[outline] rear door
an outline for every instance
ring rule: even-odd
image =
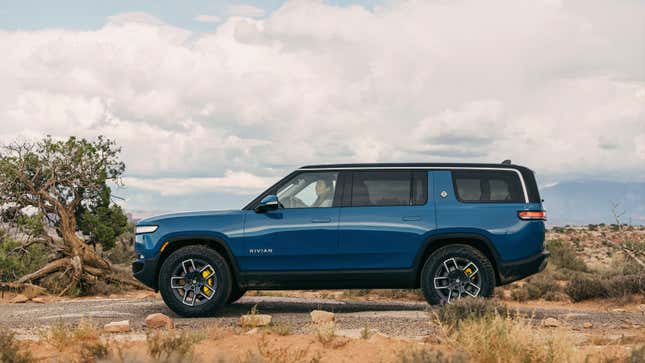
[[[428,171],[422,170],[360,170],[347,173],[339,224],[339,257],[344,268],[352,270],[357,269],[399,269],[411,267],[417,252],[430,230],[435,229],[434,206],[428,197],[431,180]]]

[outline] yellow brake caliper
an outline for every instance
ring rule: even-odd
[[[207,281],[208,286],[203,286],[203,288],[202,289],[205,294],[210,294],[212,290],[208,287],[210,286],[211,288],[213,285],[213,279],[208,277],[211,275],[211,272],[207,270],[204,270],[202,273],[203,278],[207,278],[209,279]]]
[[[471,276],[473,272],[471,268],[469,267],[465,269],[464,272],[467,277],[471,278]]]

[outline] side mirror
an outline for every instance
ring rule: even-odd
[[[280,204],[276,195],[268,195],[262,199],[259,203],[255,210],[257,211],[255,212],[266,212],[266,211],[278,209],[280,206]]]

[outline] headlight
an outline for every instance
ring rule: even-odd
[[[151,233],[155,232],[158,228],[158,226],[154,225],[156,226],[136,226],[135,229],[135,234],[140,234]]]

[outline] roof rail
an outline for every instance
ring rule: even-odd
[[[512,163],[510,159],[507,159],[505,160],[500,164],[505,165],[511,165]]]

